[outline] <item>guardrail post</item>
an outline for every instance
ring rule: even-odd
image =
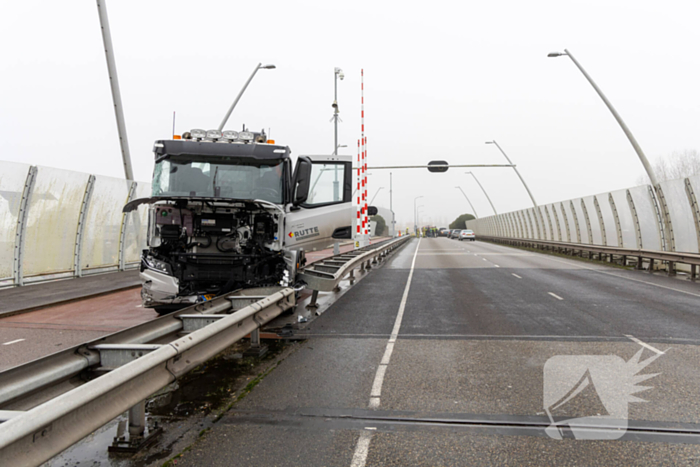
[[[675,262],[671,261],[670,260],[667,264],[668,269],[667,271],[667,275],[670,276],[674,276],[676,275]]]
[[[691,264],[691,270],[690,279],[691,281],[695,281],[696,280],[697,270],[697,265],[693,264],[692,266]]]
[[[316,308],[317,306],[318,290],[313,290],[311,299],[308,305],[307,304],[307,308]]]
[[[638,258],[637,256],[637,263],[635,267],[636,270],[642,270],[643,268],[643,259],[640,255]]]
[[[651,273],[653,273],[654,265],[655,261],[654,258],[650,258],[649,261],[649,268],[648,272]]]
[[[130,437],[143,436],[146,427],[146,423],[145,400],[144,400],[131,407],[128,412],[128,428]]]
[[[254,330],[250,332],[250,344],[249,348],[245,352],[245,356],[261,357],[266,354],[268,349],[267,345],[262,345],[260,335],[260,327],[258,327]]]

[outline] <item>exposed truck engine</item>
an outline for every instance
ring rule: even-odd
[[[339,156],[299,157],[293,172],[289,148],[272,144],[263,133],[191,130],[180,139],[157,141],[154,146],[155,162],[151,197],[132,201],[124,207],[127,212],[142,204],[149,204],[148,249],[142,253],[141,272],[143,305],[164,313],[241,288],[294,284],[296,271],[304,262],[304,251],[326,248],[332,244],[334,238],[350,238],[352,219],[350,158]]]

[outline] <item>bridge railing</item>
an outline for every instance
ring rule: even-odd
[[[646,185],[542,205],[537,208],[530,208],[477,219],[466,222],[467,228],[474,230],[477,236],[556,242],[579,245],[612,247],[634,250],[659,251],[700,254],[700,207],[697,202],[700,191],[700,175],[687,178],[661,182],[658,190],[654,191],[651,186]]]
[[[138,265],[140,252],[146,245],[147,214],[144,209],[127,214],[121,212],[122,207],[131,199],[149,196],[151,184],[40,166],[9,162],[0,162],[0,287],[24,285],[33,282],[68,277],[79,277],[87,274],[126,269]]]

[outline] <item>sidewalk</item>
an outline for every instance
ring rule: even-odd
[[[103,294],[140,286],[139,273],[138,269],[114,272],[29,285],[0,290],[0,317],[10,316],[17,313]]]

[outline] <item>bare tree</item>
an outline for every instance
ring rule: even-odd
[[[700,174],[700,152],[694,149],[687,149],[682,151],[675,151],[671,154],[654,162],[653,169],[659,182],[669,180],[684,178]],[[651,183],[646,175],[640,175],[637,179],[637,183],[641,185]]]

